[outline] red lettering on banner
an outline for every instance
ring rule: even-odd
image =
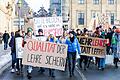
[[[107,43],[107,39],[102,41],[104,42],[102,43],[104,43],[103,46],[105,47]]]
[[[53,29],[43,29],[44,31],[44,35],[49,36],[49,33],[52,32],[53,32],[55,36],[59,36],[63,33],[63,29],[61,28],[55,28]]]
[[[95,39],[93,40],[92,41],[92,46],[96,46],[105,47],[105,46],[107,42],[107,40]]]
[[[32,46],[33,44],[32,41],[29,41],[27,44],[27,46],[28,50],[32,51],[32,47],[31,45],[30,47],[30,42]]]
[[[27,46],[28,50],[33,51],[38,51],[43,52],[54,53],[55,51],[56,44],[47,43],[43,42],[33,41],[29,41],[27,44]]]
[[[99,40],[99,45],[102,46],[103,46],[103,40]]]
[[[98,46],[99,44],[99,40],[97,38],[95,41],[95,46]]]

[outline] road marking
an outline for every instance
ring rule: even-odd
[[[81,76],[82,80],[87,80],[83,73],[81,72],[77,66],[76,65],[76,70],[79,74]]]

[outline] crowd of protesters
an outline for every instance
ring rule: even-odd
[[[119,42],[119,38],[118,35],[120,34],[115,32],[116,28],[115,25],[113,28],[109,28],[104,30],[101,25],[98,27],[97,27],[95,31],[89,31],[89,30],[85,28],[82,30],[79,29],[75,30],[64,30],[63,35],[58,37],[55,37],[53,33],[50,33],[48,37],[45,38],[47,39],[43,41],[47,41],[55,43],[67,44],[68,46],[67,54],[67,58],[66,69],[68,68],[70,77],[74,76],[74,72],[76,63],[76,56],[77,54],[80,55],[80,60],[79,58],[78,62],[79,66],[82,69],[87,70],[87,68],[89,68],[91,61],[94,62],[95,62],[95,64],[98,68],[100,70],[104,70],[105,68],[105,58],[91,57],[83,55],[82,55],[79,54],[81,53],[81,49],[80,44],[77,38],[78,36],[95,37],[99,38],[108,39],[109,42],[106,45],[106,55],[113,55],[114,59],[113,62],[115,66],[115,68],[118,68],[119,56],[118,52],[117,51],[117,43]],[[38,30],[38,34],[40,35],[33,35],[33,29],[28,27],[26,35],[24,31],[19,30],[14,33],[15,32],[11,32],[11,38],[9,44],[9,45],[11,48],[12,64],[12,68],[11,72],[14,73],[16,70],[18,76],[22,70],[23,65],[22,64],[22,58],[17,58],[16,55],[16,49],[15,38],[20,37],[24,38],[23,39],[22,47],[24,47],[25,43],[26,43],[26,39],[36,39],[36,37],[43,37],[43,30],[41,29]],[[7,47],[9,36],[5,30],[5,34],[3,35],[4,43],[4,48],[6,51]],[[33,69],[33,67],[31,66],[27,66],[27,77],[30,78],[32,77],[31,73]],[[48,69],[49,71],[49,76],[51,77],[55,77],[54,69]],[[38,72],[42,73],[41,74],[45,72],[46,69],[41,67],[40,67]],[[83,64],[84,62],[84,66],[83,68]]]

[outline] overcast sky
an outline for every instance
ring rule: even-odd
[[[41,6],[45,7],[45,8],[48,12],[50,1],[51,0],[26,0],[26,1],[32,9],[36,12],[41,8],[39,7],[43,7]]]

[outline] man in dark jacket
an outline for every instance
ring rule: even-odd
[[[14,32],[11,32],[11,39],[9,43],[10,48],[11,46],[11,50],[12,62],[12,68],[11,72],[14,73],[15,72],[15,68],[16,58],[16,54],[15,43],[15,39]]]
[[[5,31],[5,33],[3,35],[4,46],[4,50],[7,50],[8,42],[9,38],[10,38],[9,34]]]

